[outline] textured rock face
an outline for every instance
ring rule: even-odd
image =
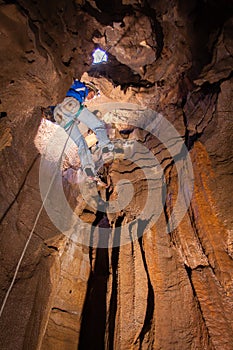
[[[0,295],[1,304],[12,279],[19,258],[42,203],[39,188],[40,153],[44,152],[44,143],[54,127],[40,122],[41,116],[40,107],[60,102],[73,76],[94,81],[103,95],[89,104],[93,110],[105,102],[129,102],[160,113],[172,123],[183,139],[189,151],[194,173],[194,191],[190,205],[180,225],[168,234],[166,228],[177,198],[179,180],[176,165],[185,170],[183,160],[177,153],[175,165],[170,152],[158,139],[147,132],[135,127],[130,117],[118,122],[108,119],[110,137],[129,141],[136,140],[157,157],[164,173],[163,182],[153,189],[156,199],[166,183],[165,204],[157,223],[149,228],[144,221],[133,221],[141,212],[148,196],[148,187],[141,169],[129,161],[116,160],[104,174],[110,185],[107,189],[99,189],[99,195],[105,200],[114,201],[122,192],[126,198],[131,196],[126,182],[119,186],[119,180],[126,179],[133,183],[134,194],[131,201],[121,210],[115,213],[98,211],[92,207],[91,197],[87,202],[83,200],[77,182],[79,164],[74,147],[67,155],[63,167],[63,186],[70,205],[83,221],[95,225],[90,236],[93,240],[101,227],[110,229],[114,242],[120,243],[124,236],[135,237],[129,244],[106,248],[90,247],[64,235],[54,226],[43,209],[0,320],[0,349],[178,349],[233,349],[233,262],[232,199],[232,49],[232,12],[228,0],[219,4],[215,1],[112,1],[86,1],[30,2],[19,0],[16,5],[8,1],[0,1],[1,72],[0,99],[0,158],[1,176]],[[91,53],[97,43],[109,53],[109,62],[98,66],[91,65]],[[146,154],[138,151],[138,156],[147,168],[153,168]],[[78,235],[85,236],[85,231],[79,225]],[[124,225],[131,223],[125,233]],[[130,129],[129,135],[120,132]]]

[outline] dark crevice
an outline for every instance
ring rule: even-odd
[[[101,224],[101,222],[104,217],[104,213],[98,210],[97,209],[96,217],[92,224],[91,229],[90,239],[89,256],[90,265],[92,268],[93,254],[94,249],[93,247],[93,243],[94,231],[99,224]]]
[[[70,313],[68,311],[60,308],[54,307],[53,306],[52,311],[58,311],[64,313]]]
[[[48,245],[46,246],[50,249],[56,250],[55,251],[59,252],[59,251],[58,247],[50,245]],[[46,244],[46,243],[45,242],[45,244]]]
[[[0,119],[3,118],[7,117],[7,112],[0,112]]]
[[[193,295],[198,307],[203,324],[205,327],[207,334],[209,343],[212,344],[211,339],[208,328],[207,329],[206,323],[202,310],[197,294],[192,280],[192,275],[193,271],[188,265],[184,264],[185,269],[187,273],[188,279],[190,283],[191,288],[192,288]],[[194,269],[200,271],[202,270],[207,268],[208,267],[204,266],[199,265],[199,266]]]
[[[146,221],[141,221],[140,219],[138,226],[138,236],[140,236],[138,240],[140,247],[143,263],[147,278],[148,287],[147,306],[146,313],[144,321],[143,326],[139,335],[140,347],[141,348],[144,339],[146,334],[151,330],[152,322],[153,322],[154,306],[155,308],[154,299],[154,292],[153,287],[150,280],[150,277],[147,264],[145,253],[143,246],[143,242],[141,232],[144,232],[147,226],[148,222]]]
[[[197,239],[200,243],[201,249],[202,247],[203,252],[205,255],[206,257],[205,251],[200,241],[198,229],[196,221],[194,212],[191,204],[189,208],[188,207],[188,212],[191,225],[193,229],[193,231]]]
[[[202,131],[197,131],[197,127],[196,132],[191,134],[189,128],[189,121],[196,108],[198,108],[199,104],[203,103],[204,99],[209,96],[209,101],[210,101],[209,105],[205,106],[206,110],[202,119],[196,126],[200,125],[203,121],[206,115],[211,104],[212,99],[216,94],[216,101],[218,95],[220,91],[220,84],[227,79],[223,79],[213,84],[206,82],[202,85],[198,91],[193,91],[190,96],[185,102],[183,109],[183,118],[186,132],[185,133],[185,144],[188,150],[192,149],[195,142],[202,136],[204,131],[206,127],[204,125]],[[187,113],[185,109],[192,112]],[[215,100],[213,104],[217,104]],[[206,124],[208,125],[212,119]]]
[[[122,5],[122,1],[118,1],[116,0],[109,2],[111,1],[105,0],[96,0],[97,9],[91,6],[91,5],[87,0],[84,5],[83,7],[82,5],[82,9],[85,13],[86,12],[97,20],[100,24],[105,25],[113,25],[113,22],[122,22],[123,18],[128,14],[132,14],[132,6],[130,5]]]
[[[158,59],[161,55],[164,45],[164,38],[163,29],[161,23],[157,20],[158,17],[156,12],[155,9],[151,8],[148,3],[149,2],[145,1],[144,5],[145,6],[141,9],[144,14],[150,18],[151,22],[152,30],[155,35],[156,39],[156,45],[157,43],[156,50],[156,59]]]
[[[195,298],[197,297],[196,293],[192,280],[192,270],[189,266],[185,264],[184,266],[188,276],[188,278],[190,282],[191,288],[192,288],[193,294]]]
[[[150,82],[150,81],[139,78],[141,79],[137,82],[133,82],[135,81],[128,82],[124,84],[119,84],[121,85],[121,89],[125,91],[129,88],[128,87],[140,88],[141,87],[150,89],[148,88],[150,88],[156,85],[155,84],[155,83]]]
[[[226,79],[223,79],[219,81],[211,84],[212,83],[206,82],[201,86],[201,88],[200,93],[204,96],[211,94],[218,93],[220,92],[220,84]],[[228,80],[230,77],[227,78],[227,79]]]
[[[178,5],[178,9],[182,17],[184,17],[187,25],[187,32],[191,50],[193,59],[193,64],[188,74],[191,79],[196,79],[204,66],[211,62],[216,40],[223,27],[225,21],[232,16],[232,6],[231,2],[224,0],[220,2],[213,0],[196,0],[188,3],[186,0],[179,0]]]
[[[69,67],[71,65],[73,58],[74,57],[70,57],[67,61],[62,61],[63,64],[67,67]]]
[[[92,77],[98,78],[103,77],[107,79],[112,82],[114,86],[121,86],[121,89],[125,91],[129,87],[142,87],[149,88],[155,85],[155,83],[152,83],[146,80],[143,80],[139,74],[135,74],[127,65],[121,63],[112,55],[108,52],[108,62],[99,64],[92,65],[88,73]]]
[[[94,266],[91,271],[88,282],[86,296],[82,313],[79,343],[78,350],[99,350],[104,349],[105,339],[106,317],[106,302],[107,286],[109,275],[109,257],[107,248],[97,248],[95,251],[96,254]],[[107,218],[103,213],[99,213],[100,217],[97,217],[95,224],[97,224],[97,220],[101,217],[100,221],[98,223],[98,227],[104,227],[109,226]],[[90,247],[90,252],[91,266],[92,264],[94,249]]]
[[[87,209],[89,208],[84,208],[82,213],[85,214],[93,214],[93,210]]]
[[[119,241],[120,237],[119,230],[116,230],[114,234],[114,239],[113,244],[114,248],[112,250],[111,264],[112,266],[112,291],[110,301],[109,313],[108,326],[108,350],[113,350],[114,348],[114,341],[115,325],[116,319],[117,305],[118,283],[118,266],[120,247],[119,249],[120,243]],[[116,227],[120,227],[123,221],[124,217],[118,217],[118,218],[116,222]]]
[[[166,176],[164,175],[166,172],[165,168],[164,170],[162,180],[162,203],[164,203],[163,206],[164,209],[163,210],[168,232],[171,232],[171,228],[169,222],[169,212],[168,208],[170,207],[168,201],[169,200],[168,195],[168,188],[170,184],[171,178],[169,173],[169,178],[167,182],[166,180]],[[169,167],[172,165],[170,164],[167,166]]]
[[[191,147],[191,145],[189,143],[189,135],[188,124],[187,117],[183,109],[183,121],[185,128],[185,145],[189,151]]]

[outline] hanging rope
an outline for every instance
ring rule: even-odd
[[[28,238],[25,244],[24,248],[22,252],[15,270],[15,272],[10,285],[4,298],[0,311],[0,319],[1,317],[3,312],[7,301],[12,289],[14,284],[21,264],[26,252],[28,246],[30,242],[36,226],[37,224],[42,211],[45,203],[48,197],[50,191],[54,182],[57,172],[58,169],[62,160],[63,155],[68,142],[74,125],[74,123],[72,123],[69,133],[61,153],[61,155],[58,161],[58,164],[55,170],[48,189],[41,206],[36,217],[35,221]]]

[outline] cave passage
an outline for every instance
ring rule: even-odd
[[[142,350],[188,350],[193,349],[214,350],[232,350],[233,338],[233,260],[232,169],[233,55],[233,13],[232,2],[228,0],[173,0],[130,0],[118,1],[96,0],[18,1],[0,0],[0,7],[0,236],[0,348],[4,350],[52,350],[56,349],[79,350],[116,350],[121,349]],[[99,181],[86,178],[81,170],[77,147],[58,124],[42,118],[42,111],[63,101],[74,78],[95,85],[100,94],[92,100],[85,101],[86,107],[105,123],[107,133],[114,146],[112,162],[104,165],[95,143],[91,146],[92,156],[99,173]],[[80,123],[80,129],[89,140],[95,136]]]

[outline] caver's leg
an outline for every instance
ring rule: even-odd
[[[80,131],[76,123],[74,123],[73,127],[71,126],[67,131],[68,134],[70,132],[70,128],[72,128],[70,135],[71,139],[75,142],[78,147],[78,153],[80,160],[82,169],[86,172],[87,175],[95,175],[95,165],[93,161],[92,155],[83,136]],[[90,171],[87,170],[90,169]]]
[[[86,108],[84,108],[82,112],[80,114],[78,118],[78,120],[82,122],[90,129],[95,133],[98,140],[98,145],[100,148],[104,148],[105,146],[109,146],[109,149],[112,149],[113,147],[107,135],[105,124]]]

